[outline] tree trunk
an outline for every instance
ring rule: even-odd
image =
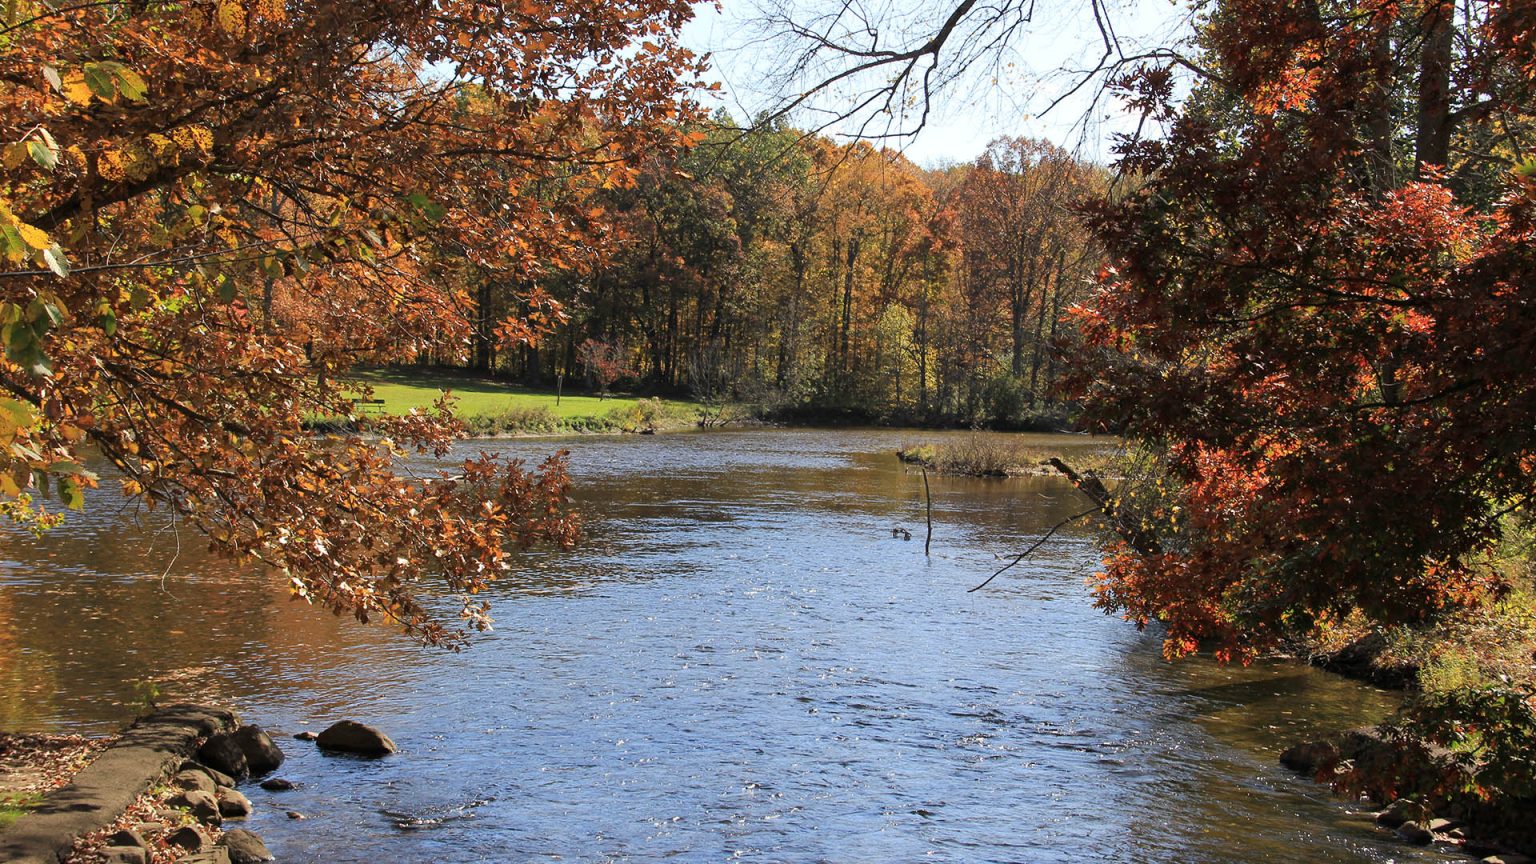
[[[1420,56],[1417,136],[1416,141],[1416,172],[1423,178],[1426,166],[1447,167],[1452,126],[1450,106],[1450,80],[1453,52],[1455,3],[1450,0],[1434,0],[1425,11],[1422,23],[1423,39]]]

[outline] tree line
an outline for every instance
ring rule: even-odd
[[[743,401],[789,416],[843,417],[879,421],[981,424],[1012,428],[1063,422],[1064,408],[1053,386],[1063,370],[1064,311],[1084,298],[1104,258],[1080,219],[1079,206],[1108,192],[1110,174],[1045,141],[1001,137],[970,163],[926,171],[898,153],[860,141],[843,144],[772,121],[744,131],[722,113],[699,127],[700,144],[677,155],[647,159],[632,184],[591,191],[585,203],[607,232],[610,247],[586,266],[551,274],[543,285],[569,316],[539,343],[502,351],[494,329],[517,305],[525,287],[487,274],[472,290],[477,327],[469,354],[434,358],[533,384],[552,384],[556,375],[601,386],[618,377],[622,386],[713,401]]]

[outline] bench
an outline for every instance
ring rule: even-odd
[[[355,414],[364,416],[373,415],[383,415],[385,401],[381,399],[354,399],[351,400]]]

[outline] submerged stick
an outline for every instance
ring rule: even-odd
[[[1018,564],[1028,556],[1049,541],[1058,530],[1076,521],[1101,511],[1096,507],[1070,517],[1056,524],[1039,540],[1028,549],[1018,555],[978,585],[968,590],[967,593],[972,593],[983,588],[1000,575]]]
[[[931,491],[929,483],[926,465],[922,466],[922,473],[925,491],[927,531],[925,539],[925,557],[930,557],[930,548],[933,529],[932,514],[932,506]]]

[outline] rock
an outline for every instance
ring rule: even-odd
[[[258,835],[243,829],[233,829],[225,833],[219,844],[228,850],[231,864],[254,864],[273,860],[274,858]]]
[[[284,762],[284,754],[271,738],[259,725],[246,725],[233,734],[233,739],[244,755],[248,769],[252,775],[262,775],[275,770]]]
[[[317,744],[323,749],[374,756],[380,756],[396,752],[398,749],[392,740],[380,730],[353,720],[342,720],[325,729],[317,738]]]
[[[243,778],[249,775],[249,769],[244,752],[229,733],[220,733],[209,737],[197,752],[198,759],[203,763],[234,778]]]
[[[236,779],[225,773],[192,760],[184,760],[178,771],[197,771],[208,775],[214,782],[217,787],[231,788],[236,785]]]
[[[129,830],[135,832],[145,839],[147,849],[158,838],[170,830],[170,826],[162,822],[140,822],[134,824]]]
[[[1397,835],[1406,842],[1418,845],[1428,845],[1433,839],[1433,833],[1418,821],[1407,821],[1396,829]]]
[[[286,812],[287,817],[293,820],[302,820],[307,818],[304,814],[291,810]]]
[[[307,741],[314,741],[318,738],[318,734],[312,731],[305,730],[297,733],[293,736],[296,740]]]
[[[148,850],[149,844],[144,838],[137,826],[116,831],[105,840],[105,847],[136,847]]]
[[[166,839],[168,844],[177,846],[190,852],[201,852],[209,846],[209,838],[202,830],[194,826],[184,826],[171,833]]]
[[[1482,864],[1532,864],[1533,860],[1527,856],[1515,853],[1499,853],[1482,859]]]
[[[1376,815],[1375,820],[1377,824],[1387,828],[1397,828],[1405,823],[1410,821],[1427,822],[1430,817],[1429,809],[1422,804],[1408,799],[1400,799],[1393,802],[1387,807]]]
[[[192,816],[202,823],[217,825],[223,822],[218,801],[212,793],[189,789],[168,800],[172,805],[183,808],[191,812]]]
[[[213,847],[199,853],[188,855],[178,859],[177,864],[232,864],[228,850],[223,847]]]
[[[225,790],[218,798],[218,807],[221,815],[225,818],[245,818],[251,814],[253,807],[251,802],[245,795],[234,789]]]
[[[101,854],[107,864],[147,864],[148,858],[147,850],[136,845],[126,846],[108,846],[102,849]]]
[[[260,787],[267,791],[273,792],[290,791],[296,787],[291,781],[281,778],[271,778],[260,783]]]
[[[214,779],[208,774],[202,771],[186,770],[177,773],[171,779],[171,786],[187,791],[200,791],[210,793],[215,793],[218,787]]]
[[[1330,768],[1339,761],[1339,750],[1331,743],[1324,741],[1315,741],[1297,744],[1284,751],[1279,760],[1282,765],[1293,770],[1311,775]]]
[[[1466,838],[1464,824],[1458,821],[1442,818],[1434,818],[1428,822],[1427,827],[1437,838],[1454,842],[1464,842]]]

